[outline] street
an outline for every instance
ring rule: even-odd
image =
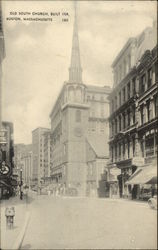
[[[145,249],[156,249],[156,235],[157,211],[149,208],[148,204],[134,201],[117,200],[88,198],[64,198],[48,196],[38,196],[31,205],[31,217],[24,238],[21,249],[97,249]]]

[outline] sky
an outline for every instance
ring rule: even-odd
[[[50,127],[50,120],[49,115],[64,82],[68,80],[68,69],[70,64],[74,11],[73,1],[40,1],[36,0],[32,1],[10,1],[2,0],[3,17],[6,57],[3,63],[3,76],[2,81],[3,93],[3,120],[10,121],[14,123],[14,142],[27,144],[32,142],[32,130],[38,127]],[[112,70],[111,65],[117,55],[128,39],[138,35],[148,26],[152,26],[153,20],[156,16],[156,1],[78,1],[77,6],[78,25],[81,61],[83,72],[83,83],[88,84],[102,86],[112,86],[113,82]],[[10,12],[61,12],[67,12],[69,15],[69,22],[62,22],[61,16],[54,17],[52,22],[36,21],[14,21],[7,20],[7,17],[19,17],[19,15],[10,15]],[[40,16],[30,16],[33,17],[42,17]]]

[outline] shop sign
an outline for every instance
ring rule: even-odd
[[[144,163],[144,158],[142,157],[133,157],[132,161],[132,165],[139,166],[137,167],[143,166],[145,162]]]
[[[116,176],[121,174],[121,170],[118,168],[111,168],[110,171],[111,174]]]
[[[0,133],[0,144],[6,144],[7,142],[7,131],[5,130],[1,130]]]

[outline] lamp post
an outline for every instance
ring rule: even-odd
[[[21,201],[23,198],[22,185],[23,184],[22,181],[22,167],[20,170],[20,197]]]

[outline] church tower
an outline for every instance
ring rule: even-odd
[[[62,113],[65,118],[63,125],[67,130],[65,133],[65,143],[67,143],[68,154],[67,173],[67,182],[69,186],[78,189],[78,195],[85,195],[86,178],[86,130],[88,122],[88,112],[89,108],[86,102],[86,87],[82,81],[82,72],[80,56],[79,40],[78,33],[78,29],[76,5],[76,1],[75,0],[74,13],[74,21],[72,43],[71,60],[69,70],[69,79],[65,86],[66,103]]]

